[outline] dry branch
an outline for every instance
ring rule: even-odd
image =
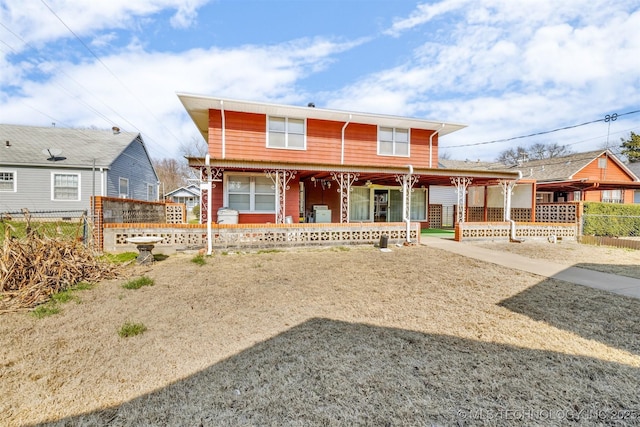
[[[0,312],[12,311],[28,308],[32,308],[49,300],[50,296],[82,281],[95,282],[104,279],[117,277],[117,266],[100,260],[88,249],[78,242],[51,238],[30,232],[23,240],[12,237],[7,229],[0,256]]]

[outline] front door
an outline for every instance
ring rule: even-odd
[[[374,192],[374,222],[387,222],[388,208],[388,190],[384,189],[375,189]]]

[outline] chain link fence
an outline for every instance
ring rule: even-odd
[[[635,249],[640,249],[640,215],[619,215],[597,214],[585,214],[582,218],[581,230],[582,229],[580,241],[583,243],[621,247]]]
[[[86,210],[34,211],[24,209],[20,211],[8,212],[0,212],[0,244],[6,238],[21,238],[30,233],[36,233],[41,236],[46,236],[52,238],[65,239],[79,241],[86,245],[88,244],[91,236],[90,223]]]

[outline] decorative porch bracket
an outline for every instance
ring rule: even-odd
[[[467,188],[472,183],[473,178],[465,177],[451,177],[450,180],[452,184],[456,187],[457,199],[457,222],[461,223],[465,223],[466,200]]]
[[[510,221],[511,205],[511,197],[513,193],[513,189],[516,185],[516,180],[500,180],[498,184],[502,187],[503,195],[503,221]]]
[[[209,218],[208,206],[209,192],[211,189],[216,188],[216,183],[212,181],[221,179],[224,169],[208,166],[204,166],[200,168],[200,190],[201,194],[200,203],[200,214],[202,223],[207,223]]]
[[[420,176],[410,173],[402,175],[395,175],[396,181],[402,185],[400,191],[403,195],[403,221],[409,221],[411,217],[411,194],[413,191],[413,187],[418,180]]]
[[[358,180],[359,173],[342,173],[331,172],[332,179],[338,183],[338,188],[337,190],[340,194],[340,223],[349,223],[350,201],[351,185]]]
[[[289,183],[296,174],[298,172],[294,170],[265,170],[266,176],[270,178],[275,185],[277,205],[276,208],[276,223],[281,224],[285,224],[286,214],[286,191],[290,189]]]

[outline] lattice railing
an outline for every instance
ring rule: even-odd
[[[529,223],[516,223],[515,234],[515,239],[546,239],[552,237],[556,238],[577,239],[578,233],[578,228],[576,224],[553,223]],[[456,240],[475,239],[493,239],[502,240],[511,238],[511,222],[467,222],[456,227]]]
[[[406,241],[406,223],[359,223],[357,224],[242,224],[216,225],[212,230],[212,246],[216,249],[244,249],[327,245],[325,246],[356,244],[373,244],[379,242],[382,235],[387,235],[389,244],[402,243]],[[154,251],[169,253],[178,250],[202,248],[207,246],[207,228],[203,225],[174,226],[170,227],[153,226],[145,227],[140,225],[129,227],[125,224],[110,224],[104,227],[104,251],[113,253],[135,250],[135,246],[127,242],[127,238],[149,236],[163,237],[162,241],[156,244]],[[409,237],[412,242],[418,242],[420,235],[420,223],[411,223]]]
[[[536,221],[541,222],[551,222],[574,223],[577,221],[579,203],[556,203],[554,204],[540,204],[536,205]]]
[[[470,222],[479,222],[483,221],[484,215],[484,207],[482,206],[471,206],[473,207],[468,207],[467,217],[467,221]]]
[[[428,212],[429,220],[429,228],[442,228],[442,205],[438,204],[430,204]]]

